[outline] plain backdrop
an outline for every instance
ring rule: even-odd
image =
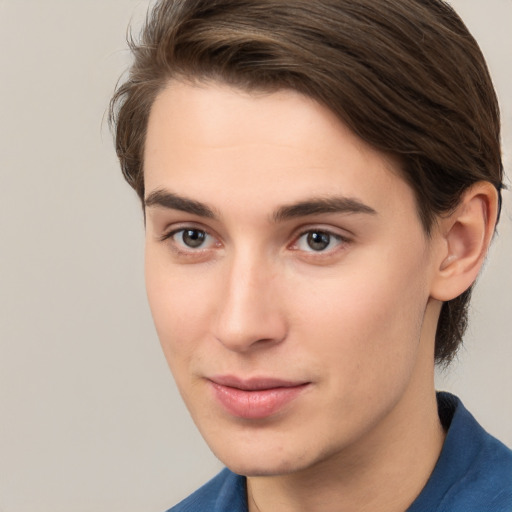
[[[213,475],[221,466],[208,451],[180,401],[160,350],[146,302],[143,279],[143,225],[138,199],[122,179],[103,115],[116,82],[129,61],[124,38],[129,21],[139,28],[148,2],[129,0],[0,0],[0,512],[113,512],[164,511]],[[458,362],[438,377],[438,387],[456,392],[487,429],[512,446],[512,349],[510,327],[512,312],[512,194],[506,191],[500,230],[474,297],[471,326]],[[452,1],[483,47],[503,106],[504,161],[510,175],[512,155],[512,0],[456,0]]]

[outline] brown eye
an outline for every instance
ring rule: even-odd
[[[331,236],[329,233],[318,231],[312,231],[307,234],[306,242],[309,248],[315,251],[322,251],[329,247],[331,240]]]
[[[181,231],[181,240],[186,247],[193,248],[197,248],[201,246],[205,242],[207,235],[204,231],[197,229],[185,229]]]
[[[298,250],[304,253],[308,253],[311,255],[315,253],[322,254],[331,254],[348,242],[348,240],[342,236],[336,233],[321,229],[311,229],[307,231],[304,231],[298,238],[293,245],[293,249]]]

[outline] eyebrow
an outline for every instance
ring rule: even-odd
[[[212,219],[217,217],[213,210],[205,204],[185,197],[180,196],[171,192],[159,189],[154,191],[148,195],[144,202],[146,207],[159,207],[177,210],[203,217]]]
[[[357,214],[363,214],[376,215],[377,211],[355,198],[340,196],[326,197],[313,198],[280,207],[274,212],[271,218],[276,223],[295,218],[328,213]],[[204,203],[184,197],[166,190],[159,189],[150,193],[144,202],[146,207],[158,207],[177,210],[202,217],[214,219],[218,217],[212,208]]]
[[[328,197],[314,198],[281,207],[273,214],[273,218],[274,222],[278,222],[304,216],[329,213],[356,214],[363,214],[376,215],[377,211],[355,198],[340,196]]]

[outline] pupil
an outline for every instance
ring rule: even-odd
[[[326,233],[320,232],[313,232],[308,234],[307,242],[310,248],[316,251],[321,251],[328,247],[330,240],[330,235]]]
[[[204,241],[205,237],[205,233],[199,230],[185,230],[182,236],[183,242],[188,246],[192,248],[196,248],[200,246]]]

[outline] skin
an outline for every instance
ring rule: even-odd
[[[353,510],[405,510],[425,485],[440,452],[444,436],[437,414],[433,377],[434,337],[442,296],[456,293],[443,284],[454,265],[448,258],[451,245],[468,254],[465,244],[448,244],[449,220],[435,227],[430,238],[425,235],[418,216],[413,192],[400,176],[398,162],[368,146],[347,129],[328,109],[293,91],[251,95],[218,83],[196,84],[173,82],[156,98],[149,120],[145,156],[147,293],[159,338],[176,383],[194,420],[213,452],[232,470],[247,476],[250,511]],[[260,419],[239,418],[229,413],[212,394],[210,378],[219,375],[234,375],[240,378],[269,377],[308,384],[298,397],[268,417]],[[314,212],[289,206],[322,200],[341,206],[342,210]],[[323,236],[324,245],[310,244],[314,237]],[[182,236],[186,228],[193,237]]]

